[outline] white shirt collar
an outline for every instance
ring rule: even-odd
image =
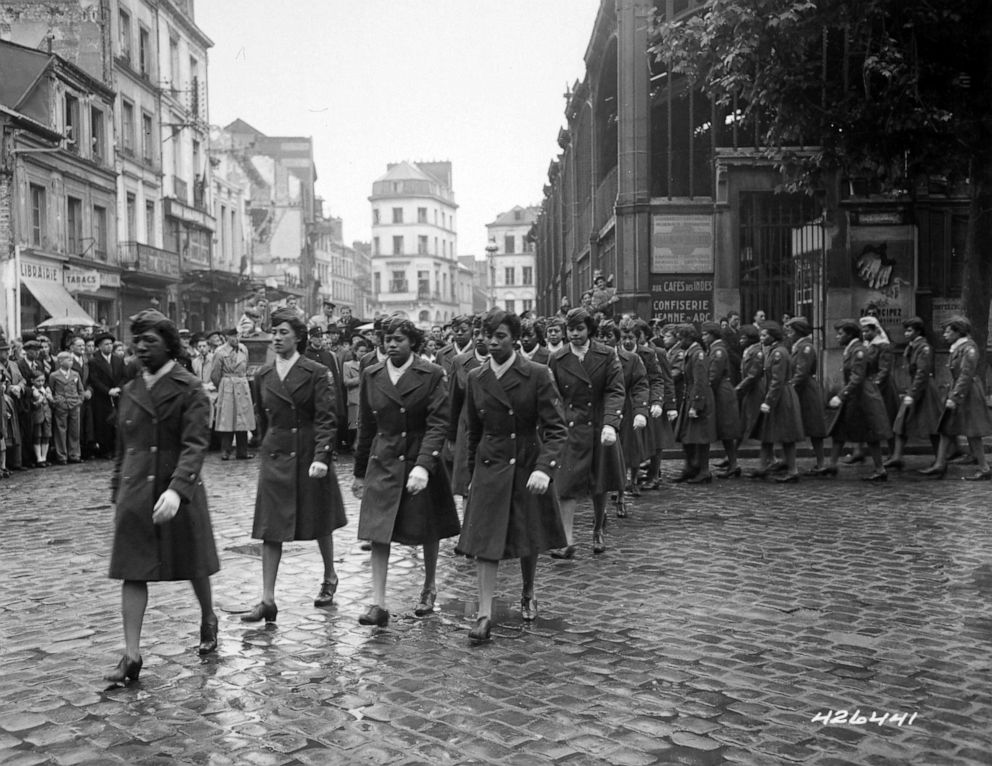
[[[560,350],[564,344],[563,340],[561,343],[555,344],[548,342],[547,346],[549,353],[554,353]]]
[[[151,374],[147,369],[143,369],[142,376],[147,389],[151,389],[156,383],[170,372],[176,364],[174,360],[169,360],[157,371]]]
[[[570,349],[579,359],[581,363],[591,347],[591,343],[587,341],[585,345],[581,346],[577,346],[573,343],[569,343]]]
[[[488,359],[489,359],[489,355],[481,355],[478,351],[478,347],[474,351],[476,360],[481,364],[485,364]]]
[[[457,343],[453,341],[452,343],[454,350],[454,355],[459,355],[465,353],[472,347],[473,341],[470,339],[463,347],[459,347]]]
[[[290,358],[286,359],[278,355],[275,360],[275,366],[277,374],[280,380],[284,380],[287,374],[300,357],[298,350],[294,350],[293,354]]]
[[[394,366],[392,360],[387,359],[385,365],[391,382],[395,385],[402,376],[412,365],[417,355],[411,353],[407,360],[402,366],[398,367]]]
[[[521,346],[520,350],[520,354],[525,358],[532,361],[534,355],[540,347],[538,343],[529,353]]]
[[[953,353],[970,339],[968,336],[963,336],[954,342],[950,347],[949,352]]]
[[[503,364],[497,364],[491,355],[489,358],[489,364],[497,379],[500,379],[511,366],[512,366],[516,359],[517,352],[513,351],[508,359]]]
[[[109,366],[111,363],[113,354],[112,353],[107,355],[101,354],[101,355],[107,363]]]

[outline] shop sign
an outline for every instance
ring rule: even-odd
[[[116,288],[120,288],[122,284],[120,274],[113,272],[100,272],[100,287]]]
[[[713,242],[712,219],[710,215],[667,215],[657,214],[652,217],[651,274],[704,274],[713,272]]]
[[[62,270],[61,266],[55,266],[29,261],[22,259],[20,263],[20,277],[25,278],[36,279],[42,281],[62,284]]]
[[[684,274],[680,275],[667,275],[651,274],[650,279],[652,317],[666,324],[695,323],[711,320],[713,316],[713,275]]]
[[[71,267],[66,267],[64,274],[64,285],[67,290],[71,292],[93,292],[99,289],[101,285],[101,279],[100,272],[96,270],[87,270]]]

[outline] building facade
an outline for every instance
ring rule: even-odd
[[[457,256],[457,206],[452,185],[452,167],[450,162],[401,162],[387,165],[387,173],[375,180],[370,200],[372,211],[372,275],[376,309],[384,313],[402,315],[425,327],[450,321],[459,311],[457,291],[459,264]]]
[[[495,277],[492,293],[494,305],[511,313],[535,310],[536,289],[534,244],[529,234],[541,210],[536,206],[526,207],[516,206],[509,211],[502,213],[492,222],[487,225],[487,239],[490,243],[491,255],[490,275]]]

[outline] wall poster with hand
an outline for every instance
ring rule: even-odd
[[[851,226],[849,250],[853,272],[853,304],[861,316],[872,314],[877,317],[890,338],[902,338],[902,321],[915,315],[916,270],[917,266],[916,229],[911,225],[890,225],[886,226]]]

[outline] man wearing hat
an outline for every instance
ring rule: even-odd
[[[350,344],[352,336],[357,332],[357,328],[362,324],[361,320],[353,316],[351,307],[345,306],[341,309],[339,318],[337,323],[341,332],[342,342]]]
[[[330,323],[334,323],[333,316],[336,305],[333,301],[328,300],[324,300],[322,304],[323,313],[313,315],[308,322],[308,328],[319,328],[321,331],[326,332]]]
[[[115,337],[108,332],[102,332],[95,337],[96,351],[89,363],[89,378],[88,383],[92,391],[90,405],[93,421],[93,441],[95,445],[95,457],[107,459],[113,457],[116,437],[116,409],[122,386],[126,381],[125,365],[120,357],[112,353]]]
[[[339,422],[346,420],[347,406],[340,361],[337,355],[324,346],[323,334],[319,327],[313,327],[308,330],[308,345],[303,355],[324,366],[328,369],[328,381],[334,409]],[[344,437],[347,429],[342,427],[338,429],[339,445],[344,443]]]

